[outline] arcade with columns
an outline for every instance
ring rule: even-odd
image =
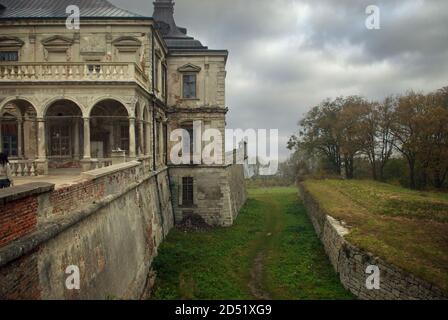
[[[166,136],[166,120],[163,114],[153,110],[154,108],[144,101],[126,103],[115,97],[99,98],[87,107],[75,99],[67,98],[53,98],[42,104],[40,108],[31,99],[17,97],[8,99],[0,104],[0,144],[2,152],[8,154],[13,170],[13,175],[20,176],[47,175],[49,170],[75,168],[86,171],[137,159],[147,162],[150,169],[165,164],[166,152],[165,142]],[[154,153],[158,155],[154,160]]]

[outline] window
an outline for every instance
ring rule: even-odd
[[[70,126],[66,124],[62,124],[58,125],[55,124],[51,126],[50,133],[50,146],[51,156],[56,156],[63,157],[71,155],[70,136]]]
[[[196,97],[196,75],[189,75],[185,74],[187,75],[183,75],[183,98],[188,99],[195,99]]]
[[[166,66],[164,65],[162,65],[162,96],[165,97],[166,97],[166,81],[167,73]]]
[[[193,192],[193,178],[191,177],[183,177],[182,180],[182,204],[185,205],[193,205],[194,201],[193,200],[194,195]]]
[[[18,52],[16,51],[0,51],[0,61],[18,61]]]
[[[155,59],[154,70],[154,87],[157,91],[159,88],[159,65],[160,61],[159,58],[156,57]]]
[[[3,122],[1,127],[3,143],[2,149],[1,151],[9,155],[9,156],[14,157],[18,155],[18,141],[17,122],[13,121],[6,121],[8,122]]]

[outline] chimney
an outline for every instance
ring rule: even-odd
[[[164,37],[183,37],[185,36],[179,29],[176,25],[174,18],[174,7],[175,3],[171,0],[156,0],[154,3],[154,9],[153,18],[156,22],[156,26]]]

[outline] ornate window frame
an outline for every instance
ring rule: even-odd
[[[198,74],[201,72],[202,68],[191,63],[188,63],[178,68],[177,70],[181,75],[181,91],[180,95],[182,98],[182,100],[199,100],[198,95],[198,87],[199,89],[198,82]],[[191,98],[185,97],[184,94],[184,76],[188,76],[186,75],[194,75],[196,79],[195,82],[195,97]]]

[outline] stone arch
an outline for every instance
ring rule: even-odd
[[[4,152],[8,154],[12,157],[17,157],[18,159],[29,158],[37,158],[37,125],[36,121],[37,112],[35,107],[28,99],[20,97],[15,97],[13,98],[9,98],[2,102],[0,110],[0,152]]]
[[[34,110],[36,114],[38,113],[38,109],[34,106],[37,105],[30,99],[26,97],[21,96],[18,96],[14,97],[9,97],[4,100],[0,103],[0,114],[1,114],[4,108],[8,105],[15,102],[16,101],[21,101],[26,103],[30,105]]]
[[[41,111],[40,117],[45,117],[47,114],[49,108],[56,102],[66,100],[64,101],[69,101],[78,107],[81,112],[82,116],[85,116],[85,113],[86,109],[84,105],[75,99],[71,97],[61,96],[57,97],[55,97],[50,99],[46,101],[42,110]]]
[[[86,117],[89,117],[91,114],[95,106],[102,102],[107,100],[111,101],[115,101],[119,103],[125,108],[128,115],[129,117],[132,113],[132,111],[128,105],[125,101],[118,97],[112,96],[104,96],[97,98],[89,107],[86,112]]]
[[[129,151],[130,138],[129,121],[129,109],[120,101],[113,98],[106,98],[96,102],[92,107],[89,114],[90,122],[90,141],[93,158],[108,158],[112,157],[112,153],[117,150]]]
[[[81,143],[83,135],[83,108],[77,102],[72,99],[63,97],[61,98],[51,99],[51,102],[45,105],[44,113],[46,142],[46,153],[49,159],[49,166],[52,168],[71,168],[80,166],[79,162],[81,155]]]

